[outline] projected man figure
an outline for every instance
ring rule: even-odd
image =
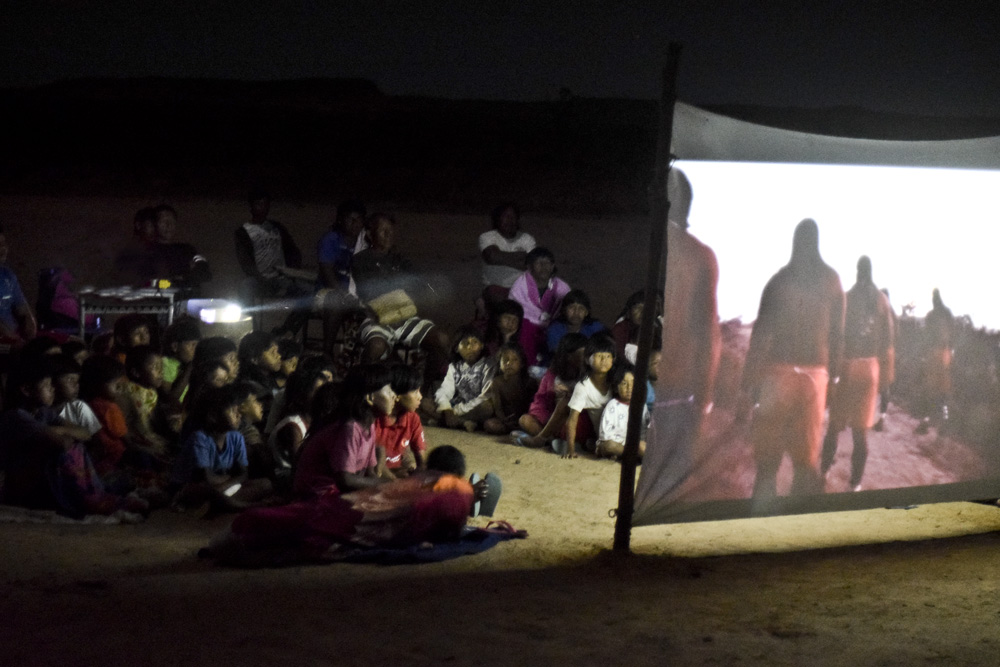
[[[833,375],[831,371],[839,368],[843,339],[845,297],[838,274],[821,259],[818,244],[818,227],[813,219],[804,219],[795,228],[791,260],[771,278],[763,290],[758,315],[753,327],[741,385],[754,403],[751,437],[757,468],[753,494],[756,499],[777,496],[777,473],[783,457],[787,452],[793,465],[792,494],[822,492],[819,468],[823,421],[828,382]]]
[[[949,417],[948,403],[951,392],[951,383],[952,339],[954,324],[954,317],[951,310],[943,303],[939,290],[935,288],[932,293],[932,310],[928,312],[924,319],[923,334],[923,365],[922,372],[923,410],[924,416],[917,428],[917,434],[927,433],[933,419],[939,428],[945,424]]]
[[[830,419],[823,447],[821,470],[825,475],[832,465],[836,454],[839,433],[848,425],[852,430],[853,446],[849,487],[855,491],[860,490],[867,458],[867,432],[875,423],[879,393],[891,384],[894,376],[893,321],[891,307],[887,298],[873,283],[871,259],[863,255],[857,262],[857,279],[855,285],[847,292],[844,331],[844,359],[839,370],[840,381],[831,388]]]

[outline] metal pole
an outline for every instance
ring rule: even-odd
[[[666,235],[669,205],[666,195],[667,176],[669,171],[674,105],[676,98],[676,79],[681,45],[672,41],[669,45],[667,62],[663,70],[656,161],[652,185],[650,189],[650,214],[651,228],[650,253],[645,290],[643,315],[640,325],[633,394],[630,403],[626,442],[622,459],[619,493],[613,548],[615,552],[626,553],[630,551],[631,524],[634,511],[634,492],[641,424],[647,392],[648,366],[659,302],[662,298],[663,282],[668,251]]]

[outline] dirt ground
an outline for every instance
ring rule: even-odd
[[[390,567],[342,564],[265,570],[229,570],[195,558],[198,549],[227,525],[224,517],[206,521],[162,511],[138,526],[0,523],[0,665],[261,664],[497,664],[994,665],[1000,652],[1000,557],[1000,508],[967,503],[634,528],[631,556],[610,554],[620,468],[612,462],[559,459],[551,453],[521,449],[482,435],[430,428],[428,442],[460,446],[474,471],[496,471],[505,482],[497,516],[530,534],[479,554],[437,564]],[[134,209],[153,201],[6,197],[0,200],[0,212],[11,247],[11,263],[31,293],[36,269],[56,263],[69,266],[84,284],[106,285],[108,260],[127,234]],[[441,321],[452,326],[468,318],[477,284],[476,235],[489,224],[485,216],[401,216],[401,234],[416,262],[441,276],[449,299],[433,306]],[[525,227],[556,250],[565,279],[591,292],[597,316],[609,321],[628,292],[641,284],[645,258],[616,263],[590,253],[607,237],[607,221],[526,218]],[[179,200],[180,238],[192,240],[213,263],[216,294],[228,293],[237,275],[230,234],[246,212],[239,201]],[[306,253],[332,217],[332,206],[276,203],[274,217],[291,224]],[[641,248],[647,235],[635,221],[619,221],[612,243]],[[437,232],[426,237],[415,232],[435,224]],[[599,287],[592,276],[598,268],[604,279]],[[905,415],[896,436],[904,441]]]

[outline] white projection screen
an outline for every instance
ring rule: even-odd
[[[719,268],[717,299],[723,342],[712,407],[695,437],[658,396],[636,490],[633,525],[912,505],[931,502],[996,498],[1000,493],[1000,335],[1000,263],[997,259],[1000,218],[1000,137],[918,142],[862,140],[780,130],[731,119],[678,102],[673,127],[674,166],[686,174],[693,190],[689,232],[714,250]],[[846,427],[827,448],[827,462],[813,450],[814,473],[791,450],[811,445],[791,444],[774,471],[774,454],[753,435],[760,397],[741,390],[742,368],[765,285],[791,258],[795,227],[805,218],[816,220],[821,258],[836,272],[845,293],[855,284],[859,257],[870,257],[873,284],[887,291],[894,315],[895,382],[877,400],[882,423],[865,431],[867,445],[856,446],[855,430]],[[952,315],[945,363],[939,359],[940,316],[927,321],[935,288]],[[812,486],[796,482],[815,474]],[[823,417],[824,441],[829,418]]]

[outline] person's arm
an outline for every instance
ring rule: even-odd
[[[72,424],[63,422],[57,425],[50,426],[51,430],[58,435],[64,438],[68,438],[73,441],[86,442],[92,437],[86,428]]]
[[[274,221],[270,221],[278,230],[281,237],[285,265],[291,268],[301,268],[302,264],[302,254],[290,233],[284,225]]]
[[[717,260],[712,252],[706,249],[704,254],[702,270],[696,279],[692,307],[693,312],[689,313],[693,324],[690,334],[699,343],[696,347],[694,365],[696,384],[693,388],[696,405],[700,412],[705,412],[711,408],[714,397],[714,386],[721,354],[721,334],[717,311],[717,294],[718,272]]]
[[[570,408],[566,421],[566,438],[567,448],[565,454],[560,458],[577,458],[578,456],[575,451],[576,439],[576,428],[581,412]]]

